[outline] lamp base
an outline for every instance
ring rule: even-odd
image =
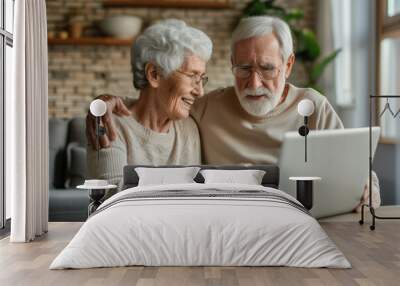
[[[296,181],[296,196],[297,200],[301,202],[307,210],[311,210],[313,206],[313,181],[311,180],[300,180]]]
[[[88,207],[88,216],[89,216],[97,210],[97,209],[101,204],[104,197],[106,193],[106,189],[89,189],[89,197],[91,202]]]

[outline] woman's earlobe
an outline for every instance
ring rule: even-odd
[[[160,78],[159,73],[155,66],[153,64],[149,63],[147,63],[145,69],[146,77],[151,87],[156,88],[159,86],[159,82]]]

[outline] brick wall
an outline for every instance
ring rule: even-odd
[[[137,91],[133,89],[130,67],[130,46],[81,46],[49,45],[49,117],[65,117],[84,116],[92,98],[102,93],[106,93],[124,96],[137,96]],[[202,30],[208,34],[212,40],[214,45],[213,55],[208,66],[208,72],[210,81],[206,87],[206,91],[232,84],[233,80],[230,70],[229,47],[231,34],[248,0],[231,0],[231,8],[222,10],[194,9],[127,8],[102,7],[102,0],[47,0],[48,31],[56,33],[68,29],[68,20],[71,14],[77,15],[85,25],[84,35],[99,35],[94,23],[108,16],[122,14],[140,16],[144,21],[144,27],[158,19],[173,18],[181,19],[189,24]],[[316,0],[283,0],[276,2],[288,7],[294,7],[303,9],[306,16],[301,25],[314,28],[315,18]],[[302,68],[299,64],[294,70],[292,81],[296,82],[302,79]]]

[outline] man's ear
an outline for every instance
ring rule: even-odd
[[[159,72],[154,64],[150,63],[147,63],[145,67],[145,70],[146,78],[148,81],[151,87],[156,88],[158,88],[160,84],[160,77]]]
[[[285,78],[288,79],[289,75],[290,76],[293,66],[295,62],[295,56],[293,52],[289,57],[287,61],[286,66]]]

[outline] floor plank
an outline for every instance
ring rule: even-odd
[[[389,286],[400,285],[398,275],[400,271],[400,221],[379,221],[375,231],[370,231],[368,223],[360,227],[357,222],[357,216],[353,215],[345,219],[341,218],[337,221],[331,220],[324,220],[320,223],[330,237],[343,252],[352,264],[353,269],[315,269],[280,267],[128,267],[74,270],[63,270],[51,271],[47,268],[55,257],[67,244],[80,227],[82,223],[49,223],[49,233],[31,243],[9,243],[8,238],[0,240],[0,285],[4,286],[31,285],[64,285],[68,286],[77,285],[125,285],[148,286],[178,286],[182,285],[207,286],[223,285],[232,286],[295,285],[363,285]]]

